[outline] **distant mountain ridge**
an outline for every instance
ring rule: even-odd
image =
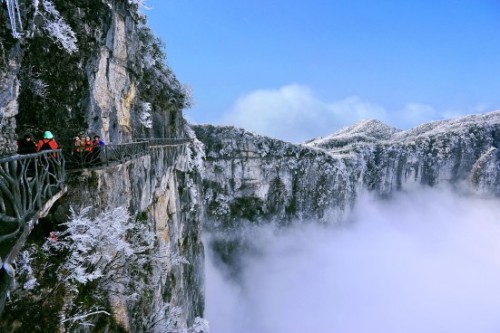
[[[314,139],[304,144],[298,145],[257,135],[238,128],[206,125],[193,126],[197,136],[205,145],[206,169],[204,182],[206,206],[209,216],[228,223],[238,217],[254,220],[264,218],[285,220],[295,218],[325,218],[329,211],[343,211],[353,203],[361,191],[370,191],[383,196],[416,186],[435,186],[441,184],[464,187],[470,192],[500,196],[500,154],[498,150],[500,143],[500,111],[488,113],[426,123],[406,131],[395,129],[376,120],[367,120],[341,130],[327,137]]]
[[[410,191],[416,188],[442,186],[454,188],[463,193],[492,197],[500,197],[500,111],[490,113],[427,123],[406,131],[401,131],[374,120],[365,121],[343,129],[332,135],[312,140],[304,144],[294,144],[262,136],[235,127],[205,125],[193,126],[197,138],[203,142],[205,155],[202,198],[206,213],[205,227],[212,232],[209,246],[235,277],[240,270],[239,254],[251,250],[246,227],[268,223],[274,223],[285,226],[296,221],[333,224],[343,222],[362,192],[369,192],[377,196],[388,197],[399,191]]]
[[[377,120],[369,119],[371,120],[362,121],[356,124],[342,129],[335,133],[325,137],[313,139],[306,142],[305,144],[312,147],[316,147],[326,149],[331,149],[345,146],[347,144],[357,142],[376,142],[382,140],[390,140],[394,134],[400,131],[400,130],[389,126]]]
[[[477,126],[478,123],[486,124],[490,123],[493,125],[500,123],[500,111],[495,111],[490,113],[470,115],[453,119],[434,121],[426,123],[405,131],[389,126],[377,120],[373,119],[365,120],[345,128],[325,137],[315,138],[307,141],[305,144],[312,147],[327,149],[338,147],[347,141],[350,143],[359,142],[374,142],[386,140],[392,140],[396,141],[407,140],[411,140],[421,136],[438,135],[437,133],[466,131],[469,127]]]
[[[317,138],[307,141],[306,144],[317,147],[328,147],[332,141],[343,140],[347,138],[351,139],[356,137],[363,141],[389,140],[394,134],[401,131],[401,130],[391,127],[375,119],[368,119],[370,120],[365,120],[358,123],[342,129],[335,133],[325,137]]]

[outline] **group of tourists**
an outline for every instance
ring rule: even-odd
[[[22,140],[18,140],[17,145],[18,143],[18,154],[28,154],[37,152],[45,150],[51,150],[58,149],[58,144],[55,140],[53,134],[49,131],[44,131],[43,138],[36,142],[35,142],[30,133],[25,134]]]
[[[99,135],[94,135],[93,141],[89,135],[81,135],[75,137],[73,141],[71,155],[75,158],[82,161],[97,163],[102,148],[105,144]],[[45,131],[42,138],[36,142],[30,133],[26,133],[22,139],[17,141],[18,147],[17,154],[29,154],[46,150],[54,150],[60,148],[54,137],[50,131]]]
[[[93,140],[88,136],[75,136],[73,143],[73,149],[72,154],[80,158],[80,160],[86,164],[100,164],[100,154],[102,147],[106,144],[101,139],[99,135],[95,135]]]
[[[98,151],[105,145],[104,141],[102,141],[99,135],[95,135],[93,140],[91,140],[90,136],[86,135],[83,139],[79,136],[75,136],[73,143],[73,152],[76,153],[92,153]]]
[[[28,133],[24,135],[23,139],[17,141],[18,147],[18,154],[29,154],[49,150],[54,150],[59,148],[58,144],[54,138],[53,134],[49,131],[45,131],[42,138],[36,142],[32,138],[31,134]],[[49,160],[40,159],[34,163],[28,163],[26,171],[28,177],[33,177],[36,173],[37,165],[47,171],[49,182],[51,184],[57,184],[58,181],[56,176],[54,175],[55,169],[53,163],[49,163],[50,158],[51,159],[56,157],[55,153],[48,154]]]

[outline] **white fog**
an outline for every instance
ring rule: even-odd
[[[249,231],[252,244],[260,252],[241,256],[243,270],[237,280],[231,279],[214,262],[213,253],[207,251],[206,275],[207,293],[206,316],[214,333],[333,333],[364,333],[368,332],[399,333],[495,333],[500,331],[500,201],[493,199],[464,198],[443,190],[423,190],[409,194],[401,194],[390,200],[382,201],[367,197],[360,198],[347,223],[339,227],[319,225],[312,223],[278,231],[265,228]]]

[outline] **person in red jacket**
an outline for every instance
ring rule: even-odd
[[[58,145],[53,136],[53,134],[49,131],[45,131],[43,137],[43,139],[38,141],[38,142],[36,150],[37,152],[45,150],[53,150],[58,149]]]
[[[80,154],[82,151],[82,142],[79,136],[75,136],[73,143],[73,152],[77,154]]]
[[[42,139],[38,141],[37,147],[36,151],[38,152],[46,150],[53,150],[58,149],[58,145],[54,138],[52,133],[49,131],[45,131]],[[47,159],[41,159],[41,167],[45,169],[48,174],[49,184],[57,184],[58,180],[55,174],[56,170],[54,163],[50,162],[50,160],[55,159],[56,155],[55,153],[50,153]]]
[[[83,153],[83,157],[84,165],[88,167],[91,164],[93,156],[93,143],[90,137],[91,136],[86,136],[82,143]]]
[[[83,151],[87,153],[91,153],[93,150],[93,143],[90,137],[91,136],[86,136],[82,144],[83,148]]]

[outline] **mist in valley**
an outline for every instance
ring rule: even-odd
[[[341,224],[300,223],[288,228],[259,227],[245,230],[245,238],[251,249],[238,257],[240,270],[237,276],[229,273],[208,248],[206,259],[206,315],[213,332],[224,333],[366,332],[405,333],[495,333],[500,331],[500,200],[461,196],[447,190],[426,189],[408,193],[401,193],[388,200],[376,199],[367,195],[361,196],[353,210]]]

